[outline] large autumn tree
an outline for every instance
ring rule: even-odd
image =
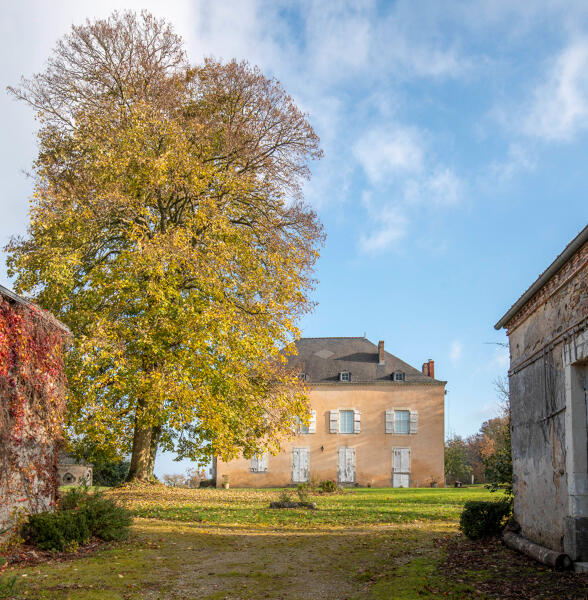
[[[28,235],[10,242],[8,264],[19,291],[27,293],[69,325],[75,336],[67,367],[70,386],[69,429],[73,441],[79,440],[109,456],[131,451],[130,479],[151,477],[158,445],[202,461],[215,454],[225,459],[278,447],[280,439],[307,410],[307,399],[294,374],[285,370],[283,351],[297,334],[296,320],[311,307],[308,295],[323,233],[316,215],[302,200],[301,185],[309,175],[309,162],[321,156],[317,134],[280,84],[246,63],[207,61],[198,67],[188,64],[181,40],[166,23],[147,14],[128,12],[76,27],[56,45],[45,70],[9,90],[34,108],[41,127]]]

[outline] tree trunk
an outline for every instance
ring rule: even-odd
[[[158,448],[158,444],[161,436],[162,429],[161,425],[151,427],[152,431],[150,444],[149,463],[148,468],[150,473],[150,477],[153,478],[154,476],[154,468],[156,456]]]
[[[126,481],[144,481],[150,479],[153,474],[153,464],[151,461],[151,443],[153,431],[153,427],[139,427],[136,420],[133,438],[131,461],[129,472]]]

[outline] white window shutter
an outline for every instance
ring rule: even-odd
[[[400,473],[402,469],[402,456],[401,449],[397,448],[394,449],[393,462],[393,469],[394,473]]]
[[[259,468],[258,470],[261,472],[267,472],[268,470],[268,455],[269,454],[265,453],[260,456],[258,460]]]
[[[308,434],[315,433],[316,433],[316,410],[311,410],[310,419],[308,430]]]
[[[354,409],[354,434],[359,434],[361,430],[360,417],[360,412],[358,409]]]
[[[338,449],[338,481],[341,482],[345,480],[345,475],[346,453],[346,448],[342,447]]]
[[[351,483],[351,482],[355,482],[355,448],[347,448],[346,457],[346,471],[347,481]]]
[[[258,462],[259,464],[258,457],[255,455],[251,458],[250,469],[253,472],[258,472]]]
[[[300,453],[301,461],[301,474],[303,482],[308,482],[310,477],[309,456],[309,448],[303,448]]]
[[[336,433],[338,433],[339,429],[339,410],[331,410],[330,413],[330,432],[331,434]]]
[[[389,434],[393,434],[394,432],[394,411],[392,410],[386,410],[385,413],[385,433]]]
[[[411,410],[410,413],[410,434],[416,434],[418,429],[418,411],[416,410]]]
[[[299,462],[300,458],[299,453],[299,448],[292,448],[292,482],[294,483],[298,482]]]
[[[402,449],[401,458],[401,471],[404,473],[410,473],[411,469],[411,453],[410,448]]]

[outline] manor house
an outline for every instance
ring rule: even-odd
[[[309,389],[311,412],[309,425],[300,427],[296,435],[284,442],[281,453],[276,456],[266,454],[249,459],[241,458],[226,463],[218,460],[215,465],[217,485],[228,480],[231,487],[275,487],[307,482],[312,478],[318,480],[332,479],[343,485],[411,487],[444,485],[444,406],[445,382],[434,378],[434,360],[427,360],[420,371],[385,350],[383,340],[376,345],[363,337],[340,338],[302,338],[297,343],[298,354],[290,358],[290,366],[296,368]]]

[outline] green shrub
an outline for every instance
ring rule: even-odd
[[[132,519],[130,511],[119,505],[114,500],[105,497],[102,493],[90,493],[87,487],[70,488],[60,501],[58,511],[54,513],[44,513],[30,516],[28,522],[22,528],[22,535],[26,541],[46,550],[72,550],[81,544],[86,543],[91,535],[106,541],[127,539]]]
[[[58,506],[58,510],[71,510],[78,509],[87,499],[90,495],[89,490],[87,486],[81,485],[83,486],[70,487],[67,491],[59,500]]]
[[[281,489],[278,498],[278,502],[283,503],[293,502],[292,491],[286,488],[282,488],[284,489]]]
[[[60,510],[78,510],[86,515],[91,534],[106,541],[127,539],[129,532],[129,528],[132,523],[132,517],[130,511],[119,505],[112,499],[105,497],[103,493],[90,493],[87,487],[70,488],[62,498],[59,504]]]
[[[319,491],[322,493],[332,493],[337,491],[338,487],[335,481],[333,480],[324,480],[319,482]]]
[[[130,461],[102,461],[93,463],[93,484],[96,486],[104,486],[111,487],[119,485],[125,481],[129,471],[130,465]]]
[[[301,483],[297,485],[296,490],[297,495],[300,502],[308,502],[309,498],[310,487],[308,483]]]
[[[119,505],[113,500],[105,497],[100,493],[89,495],[86,501],[80,508],[86,516],[90,528],[91,534],[105,541],[123,540],[128,538],[130,525],[132,524],[132,517],[130,511]]]
[[[85,543],[90,539],[90,529],[87,518],[83,511],[71,510],[65,510],[52,513],[43,513],[30,515],[28,521],[22,528],[22,534],[25,541],[44,550],[55,550],[62,551],[68,547],[72,547],[72,542],[77,545]]]
[[[506,521],[511,513],[512,508],[510,500],[490,501],[472,501],[466,501],[460,517],[460,523],[459,528],[468,538],[474,540],[489,536],[497,536],[502,530]]]

